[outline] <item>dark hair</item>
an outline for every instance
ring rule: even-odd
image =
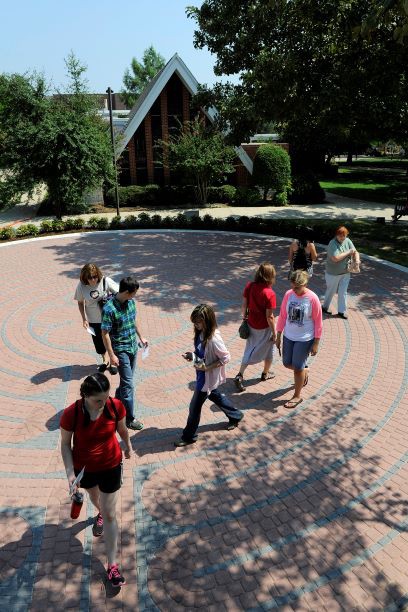
[[[190,319],[193,324],[197,320],[202,320],[204,324],[203,335],[203,343],[205,344],[213,335],[217,327],[217,324],[214,310],[211,305],[204,304],[200,304],[195,307],[191,314]],[[195,341],[200,333],[202,333],[195,329],[194,337]]]
[[[82,407],[84,415],[84,428],[90,425],[90,415],[85,405],[85,398],[101,393],[109,392],[110,388],[110,384],[108,379],[103,373],[96,373],[85,378],[80,388],[80,394],[83,401],[82,403]],[[106,417],[111,419],[112,418],[105,405],[104,411]]]
[[[110,384],[108,378],[104,374],[100,373],[96,373],[93,375],[87,376],[82,383],[80,389],[80,394],[82,398],[89,397],[100,393],[104,393],[110,391]]]
[[[119,286],[119,292],[126,292],[133,293],[133,292],[138,290],[139,288],[139,284],[135,277],[131,276],[127,276],[129,277],[122,278],[120,281]]]
[[[306,247],[309,242],[313,242],[314,238],[314,232],[312,228],[310,227],[302,227],[299,232],[297,240],[300,248],[305,249]]]

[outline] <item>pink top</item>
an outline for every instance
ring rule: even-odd
[[[284,336],[293,341],[308,341],[314,338],[320,338],[322,334],[322,311],[320,302],[318,296],[307,287],[305,292],[302,296],[298,296],[292,289],[286,292],[281,305],[280,312],[277,324],[277,332],[284,332]]]

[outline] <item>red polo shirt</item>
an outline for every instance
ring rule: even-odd
[[[108,411],[112,418],[107,418],[103,411],[96,421],[90,421],[88,425],[84,426],[84,415],[82,407],[82,400],[78,401],[78,406],[75,423],[75,402],[64,409],[59,425],[66,431],[73,431],[75,425],[72,453],[74,468],[79,471],[85,466],[87,472],[103,471],[117,466],[122,461],[122,452],[116,434],[116,417],[111,406],[111,397],[107,402]],[[113,399],[119,421],[126,416],[126,409],[120,400]]]
[[[268,323],[266,317],[266,309],[276,309],[276,295],[270,286],[265,283],[261,283],[249,282],[245,287],[243,294],[247,301],[249,311],[248,322],[251,327],[255,329],[264,329],[268,327]]]

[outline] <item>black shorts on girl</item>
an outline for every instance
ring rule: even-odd
[[[113,493],[120,489],[122,484],[123,465],[122,462],[120,464],[113,468],[106,470],[95,472],[89,472],[85,471],[80,483],[80,488],[89,489],[98,486],[101,492],[106,493]],[[75,470],[75,476],[79,475],[79,470]]]

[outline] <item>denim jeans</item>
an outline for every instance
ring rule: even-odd
[[[243,418],[243,413],[232,405],[231,401],[217,389],[212,391],[208,396],[206,392],[195,390],[192,399],[190,403],[188,420],[182,434],[182,440],[189,441],[197,439],[197,430],[199,425],[201,414],[201,410],[204,403],[207,398],[217,405],[226,415],[230,420],[239,421]]]
[[[345,313],[347,309],[347,291],[351,275],[348,273],[338,275],[334,275],[325,273],[326,287],[326,291],[323,306],[326,310],[329,308],[332,298],[336,292],[338,295],[338,313]]]
[[[120,381],[119,382],[119,386],[116,390],[115,397],[122,401],[126,409],[126,420],[131,421],[135,418],[134,407],[134,374],[136,366],[137,353],[133,354],[125,352],[119,352],[121,353],[116,353],[119,360],[119,364],[118,368]]]

